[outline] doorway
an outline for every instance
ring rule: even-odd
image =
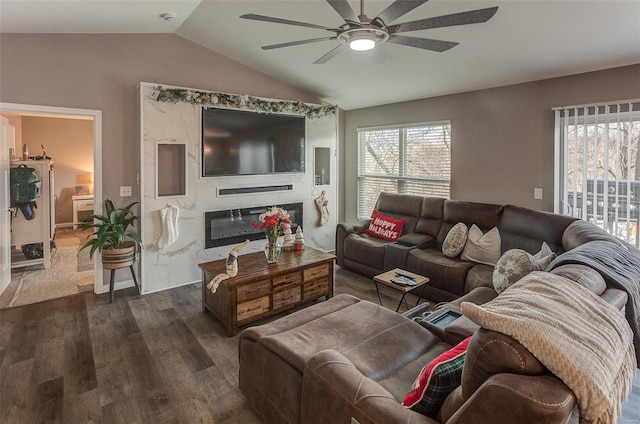
[[[5,103],[0,103],[0,115],[19,117],[20,124],[25,123],[25,127],[19,129],[14,155],[18,157],[22,155],[22,141],[26,141],[30,158],[36,156],[40,159],[52,156],[55,176],[51,184],[57,212],[52,211],[55,215],[56,239],[61,246],[51,245],[55,253],[50,264],[25,268],[14,268],[12,274],[34,272],[31,277],[24,280],[32,284],[36,280],[51,282],[57,277],[68,284],[70,279],[80,281],[80,275],[84,274],[84,285],[88,279],[93,278],[93,284],[82,288],[98,293],[104,292],[102,270],[97,260],[87,261],[89,252],[85,251],[77,256],[77,248],[84,242],[73,225],[82,215],[88,203],[93,202],[93,213],[102,214],[102,162],[101,158],[102,130],[102,120],[101,111],[81,109]],[[92,153],[88,159],[71,158],[63,159],[67,156],[73,156],[76,152],[63,144],[73,145],[74,136],[78,140],[82,139],[92,147]],[[3,232],[0,236],[0,247],[12,245],[11,236]],[[33,129],[40,128],[44,132],[49,128],[52,132],[49,144],[41,141],[50,139]],[[53,298],[71,294],[68,287],[51,295]],[[7,288],[1,307],[7,307],[7,296],[13,296]],[[37,301],[49,295],[41,293],[32,297]],[[78,272],[70,272],[69,257],[74,261],[73,270]],[[68,140],[59,134],[68,134]],[[44,242],[37,247],[44,249]],[[93,270],[87,278],[87,270]],[[21,250],[25,251],[25,246],[21,245]],[[63,263],[67,268],[59,266]],[[84,136],[78,135],[84,131]],[[78,258],[77,269],[75,262]]]

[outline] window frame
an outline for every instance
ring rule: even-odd
[[[397,181],[397,193],[406,193],[407,183],[431,183],[448,185],[448,193],[446,197],[450,198],[452,143],[452,131],[451,120],[440,120],[436,121],[365,127],[356,127],[357,143],[356,195],[357,202],[356,211],[357,219],[366,219],[370,217],[370,211],[366,213],[361,210],[361,191],[362,183],[367,179],[373,179],[393,181]],[[413,175],[408,175],[408,162],[406,129],[410,129],[426,127],[432,127],[434,126],[448,126],[448,130],[449,138],[448,142],[449,154],[449,178],[444,178],[424,177]],[[398,173],[394,175],[367,173],[365,169],[366,152],[364,152],[364,133],[385,130],[398,130]]]

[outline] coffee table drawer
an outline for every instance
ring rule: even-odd
[[[276,277],[272,279],[273,290],[280,289],[285,287],[289,285],[300,284],[302,281],[302,272],[295,272]]]
[[[324,295],[328,295],[329,282],[327,278],[319,280],[304,284],[303,288],[304,292],[304,300],[314,299]]]
[[[237,309],[237,321],[239,322],[252,317],[269,311],[269,296],[264,296],[259,298],[249,301],[238,304]]]
[[[267,279],[253,283],[237,287],[237,300],[239,303],[243,301],[249,299],[254,298],[268,294],[270,290],[270,280]]]
[[[288,305],[298,303],[301,299],[301,287],[297,286],[289,289],[278,292],[273,293],[273,308],[274,310]]]
[[[322,265],[306,269],[303,272],[304,277],[304,281],[306,281],[317,278],[322,277],[328,276],[329,270],[329,265],[327,264]]]

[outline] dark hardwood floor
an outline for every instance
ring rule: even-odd
[[[115,304],[108,304],[108,295],[84,294],[0,311],[0,423],[154,423],[261,423],[248,406],[238,388],[238,366],[237,337],[227,338],[221,324],[212,315],[201,313],[200,284],[195,284],[139,297],[132,289],[117,292]],[[375,289],[371,280],[338,268],[336,275],[336,293],[349,293],[377,302]],[[640,376],[636,375],[634,388],[617,423],[640,424]],[[395,309],[400,295],[387,287],[381,287],[384,305]]]

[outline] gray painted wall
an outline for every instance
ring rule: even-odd
[[[344,115],[344,136],[341,140],[341,158],[345,163],[339,180],[343,182],[339,221],[356,222],[357,128],[384,125],[450,120],[452,128],[452,162],[451,199],[503,204],[511,204],[543,210],[553,210],[554,116],[551,107],[640,98],[640,64],[601,71],[459,94],[347,111]],[[543,200],[533,200],[533,194],[535,187],[543,188]]]
[[[112,199],[117,205],[140,199],[136,176],[139,166],[139,140],[138,123],[139,105],[136,87],[142,81],[151,81],[170,85],[241,94],[318,103],[318,97],[292,87],[232,60],[172,34],[124,35],[102,34],[98,35],[72,34],[0,34],[0,41],[0,102],[101,110],[103,121],[103,197]],[[119,198],[119,186],[133,186],[133,198]]]

